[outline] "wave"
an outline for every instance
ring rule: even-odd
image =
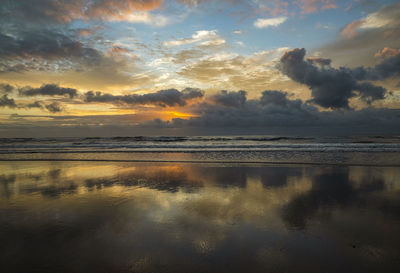
[[[17,162],[27,162],[25,161],[34,162],[49,162],[47,161],[56,162],[114,162],[149,163],[182,163],[189,164],[193,163],[200,164],[245,164],[251,164],[286,165],[312,165],[335,166],[359,166],[382,167],[399,167],[400,165],[399,163],[382,163],[376,162],[372,163],[364,162],[338,162],[298,161],[288,161],[266,160],[180,160],[136,159],[103,159],[63,158],[44,158],[26,159],[22,158],[14,159],[8,159],[0,158],[0,162],[6,162],[10,161]]]
[[[75,138],[73,137],[69,138],[65,137],[55,138],[0,138],[0,143],[15,143],[38,142],[72,142],[76,143],[89,142],[182,142],[191,141],[206,142],[213,141],[211,142],[230,141],[270,141],[293,140],[311,140],[315,138],[309,137],[299,137],[277,136],[207,136],[148,136],[144,136],[124,137],[120,136],[118,137],[93,137]]]
[[[336,142],[367,143],[377,143],[389,141],[398,142],[400,141],[400,136],[368,136],[360,137],[354,136],[332,137],[313,137],[291,136],[268,136],[262,135],[260,136],[137,136],[100,137],[66,137],[44,138],[0,138],[0,144],[23,143],[72,143],[76,144],[85,143],[114,143],[145,142],[224,142],[228,142],[232,141],[237,142],[280,142],[278,141],[287,142],[327,142],[331,141]]]
[[[391,165],[400,166],[400,139],[393,137],[376,138],[372,137],[339,137],[312,138],[277,136],[251,136],[173,137],[167,136],[159,137],[136,136],[138,137],[122,137],[106,138],[102,137],[88,138],[30,138],[0,139],[0,161],[7,161],[20,160],[33,161],[37,160],[50,161],[58,160],[65,161],[133,161],[188,162],[192,161],[201,162],[270,162],[303,163],[324,164],[328,163],[337,164],[350,164]]]
[[[290,152],[297,153],[301,152],[314,153],[347,153],[351,152],[368,153],[376,153],[380,152],[391,153],[400,153],[400,145],[373,145],[351,145],[347,146],[327,145],[302,145],[283,146],[277,145],[266,145],[250,146],[246,145],[238,146],[229,145],[225,146],[167,146],[158,145],[148,146],[108,147],[69,147],[63,146],[65,147],[55,146],[25,147],[10,149],[0,149],[0,154],[12,154],[35,153],[198,153],[217,152],[221,153],[232,152],[248,153],[253,152]]]
[[[101,137],[69,138],[0,138],[0,154],[25,153],[99,153],[154,152],[164,153],[178,152],[176,153],[221,152],[279,151],[287,152],[400,152],[400,138],[392,136],[344,137],[321,137],[317,138],[313,137],[285,136],[136,136],[132,137]]]

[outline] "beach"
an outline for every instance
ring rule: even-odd
[[[7,158],[2,154],[0,181],[0,263],[3,272],[397,272],[400,268],[400,195],[400,168],[384,164],[373,166],[373,162],[326,164],[311,161],[306,164],[278,162],[272,163],[241,160],[239,156],[217,161],[187,158],[197,153],[185,153],[175,162],[156,162],[168,156],[151,151],[152,160],[145,158],[138,159],[130,153],[123,153],[119,161],[108,157],[108,153],[95,153],[97,161],[89,158],[71,160],[70,156],[85,156],[78,153],[58,153],[39,154],[21,153],[19,158]],[[49,155],[57,155],[58,160],[48,160]],[[398,154],[388,151],[388,157]]]

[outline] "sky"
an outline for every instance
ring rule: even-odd
[[[400,134],[400,1],[345,0],[89,0],[0,0],[0,137],[161,135],[224,134],[304,134],[327,133],[356,134]]]

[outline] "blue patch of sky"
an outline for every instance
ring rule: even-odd
[[[219,35],[226,40],[229,50],[241,54],[250,54],[256,51],[275,49],[281,47],[304,47],[310,51],[313,49],[337,39],[340,31],[346,24],[365,16],[367,11],[372,12],[384,3],[392,3],[398,1],[384,0],[378,2],[369,0],[356,2],[348,1],[337,1],[338,8],[305,15],[301,15],[297,6],[290,5],[288,13],[296,11],[294,16],[289,15],[287,21],[276,27],[270,27],[259,29],[254,26],[254,22],[259,18],[274,18],[269,13],[259,14],[248,6],[240,4],[234,5],[220,2],[204,4],[191,10],[175,3],[171,2],[162,9],[151,14],[161,14],[168,17],[172,23],[162,27],[154,26],[142,23],[129,23],[125,22],[103,23],[104,27],[98,32],[105,38],[102,40],[104,48],[114,43],[122,42],[127,47],[148,58],[156,51],[158,46],[162,46],[162,42],[176,39],[189,38],[198,30],[217,30]],[[95,22],[89,23],[77,21],[72,24],[76,28],[91,28]],[[138,46],[134,41],[140,42],[147,45],[147,49]],[[232,34],[236,30],[241,30],[242,34]],[[345,12],[345,8],[352,4],[352,8]],[[184,49],[186,47],[180,47],[172,50]],[[237,42],[242,42],[244,46],[237,44]]]

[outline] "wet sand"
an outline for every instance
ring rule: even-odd
[[[0,163],[0,267],[2,272],[240,272],[394,272],[400,271],[400,167],[247,164],[217,163],[209,164],[193,163],[85,162],[9,161]]]

